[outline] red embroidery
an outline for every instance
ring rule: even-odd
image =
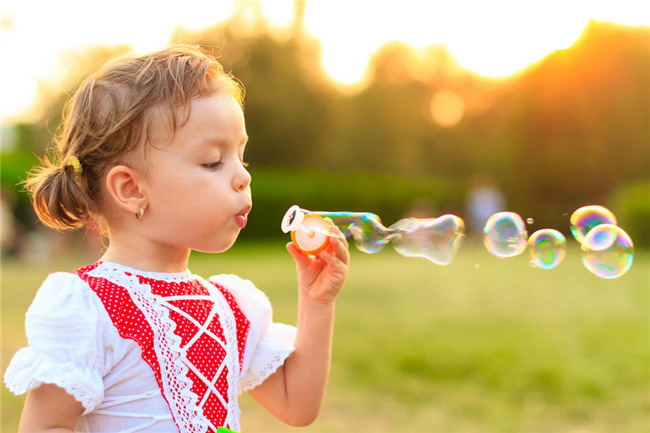
[[[223,426],[227,416],[227,409],[205,382],[212,383],[226,403],[228,402],[228,366],[222,366],[226,355],[223,330],[217,317],[212,317],[207,327],[205,324],[210,318],[214,302],[208,299],[169,300],[169,304],[189,315],[191,319],[180,313],[173,308],[169,308],[169,317],[176,325],[175,334],[181,338],[181,346],[186,352],[186,358],[195,368],[188,371],[187,376],[193,383],[191,391],[198,396],[198,403],[202,408],[204,416],[215,426]],[[137,307],[126,289],[103,278],[87,275],[101,263],[97,263],[75,271],[77,275],[89,284],[90,288],[97,294],[121,337],[136,341],[142,350],[142,356],[152,369],[159,386],[168,404],[169,399],[165,392],[161,378],[161,369],[154,348],[154,333],[144,314]],[[181,296],[209,296],[209,292],[199,281],[190,278],[182,281],[163,281],[136,275],[140,283],[149,285],[153,293],[162,297]],[[244,315],[230,292],[225,288],[213,283],[216,288],[222,293],[234,315],[236,324],[238,359],[240,373],[242,368],[244,352],[250,326],[250,322]],[[206,329],[198,335],[199,326]]]

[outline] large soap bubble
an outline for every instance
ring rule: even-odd
[[[395,250],[400,254],[406,257],[422,257],[440,265],[448,265],[453,261],[460,247],[464,234],[465,227],[462,219],[454,215],[444,215],[434,219],[417,219],[413,218],[403,219],[397,222],[389,228],[394,231],[391,235],[391,242]]]

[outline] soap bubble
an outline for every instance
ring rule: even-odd
[[[531,217],[530,217],[526,219],[527,224],[531,225],[532,224],[534,223],[534,219]]]
[[[566,239],[563,234],[556,230],[552,229],[542,229],[533,233],[528,240],[528,247],[531,257],[530,266],[542,269],[550,269],[554,268],[560,264],[566,255]]]
[[[578,209],[570,216],[571,233],[578,242],[582,244],[588,233],[595,227],[601,224],[607,224],[616,225],[617,221],[615,215],[609,210],[601,206],[595,205],[589,205]]]
[[[517,214],[513,212],[500,212],[491,216],[488,220],[484,228],[484,234],[483,238],[485,247],[492,255],[503,258],[516,256],[520,254],[526,249],[528,237],[524,223],[521,217]]]
[[[381,251],[389,241],[389,232],[377,215],[367,212],[312,212],[330,219],[343,233],[347,237],[352,236],[356,246],[360,251],[372,254]]]
[[[298,248],[312,255],[328,246],[328,237],[335,236],[324,222],[324,218],[330,220],[338,227],[345,237],[353,237],[356,248],[365,253],[378,253],[391,241],[397,253],[407,257],[423,257],[437,264],[446,265],[452,262],[458,251],[465,232],[465,226],[462,219],[454,215],[445,215],[438,218],[423,219],[409,218],[400,220],[388,228],[384,226],[377,215],[367,212],[314,212],[302,209],[293,205],[285,214],[280,228],[286,233],[291,232],[292,239]]]
[[[464,236],[465,228],[463,220],[454,215],[445,215],[434,219],[421,219],[411,218],[403,219],[388,227],[392,231],[391,242],[395,250],[400,254],[406,257],[422,257],[440,265],[447,265],[451,263],[459,249]]]
[[[590,250],[597,251],[603,251],[611,247],[614,243],[618,235],[618,231],[611,228],[617,226],[609,224],[600,224],[590,231],[584,239],[581,248],[585,252]]]
[[[632,241],[628,234],[621,228],[612,224],[600,224],[588,232],[583,242],[583,248],[584,253],[582,261],[585,267],[596,276],[603,278],[610,279],[619,277],[625,274],[632,265],[634,250]],[[603,245],[608,245],[604,249]]]

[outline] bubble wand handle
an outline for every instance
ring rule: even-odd
[[[329,220],[340,229],[345,237],[353,237],[357,248],[363,252],[372,253],[378,252],[388,243],[390,235],[393,231],[386,228],[377,215],[367,212],[346,212],[310,211],[294,205],[286,212],[281,225],[283,232],[292,234],[292,239],[298,248],[312,254],[326,248],[330,237],[338,236],[326,223],[318,220]],[[318,240],[322,241],[323,245],[316,245]]]

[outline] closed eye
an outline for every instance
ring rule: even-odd
[[[205,164],[202,164],[202,166],[210,170],[215,170],[223,163],[220,161],[216,161],[214,162],[209,163]]]

